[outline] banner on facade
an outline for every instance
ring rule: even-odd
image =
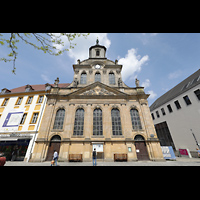
[[[1,131],[17,131],[21,120],[24,113],[24,109],[22,110],[17,110],[11,111],[8,113],[6,118],[1,129]]]

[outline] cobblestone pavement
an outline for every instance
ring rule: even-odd
[[[146,161],[128,162],[103,162],[97,161],[97,166],[200,166],[200,158],[186,158],[178,157],[177,156],[176,161],[168,161],[160,162]],[[19,162],[15,161],[11,162],[12,161],[7,161],[5,165],[6,166],[51,166],[50,161],[48,162]],[[58,166],[92,166],[92,162],[58,162]]]

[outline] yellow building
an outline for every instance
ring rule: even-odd
[[[9,90],[6,88],[2,89],[0,96],[0,152],[3,152],[5,155],[7,160],[29,160],[32,150],[33,152],[34,141],[36,140],[40,124],[45,107],[46,103],[46,92],[50,91],[51,87],[49,84],[44,85],[28,85],[16,88]]]
[[[92,150],[96,147],[97,153],[97,158],[105,161],[124,160],[130,161],[145,160],[151,160],[158,161],[163,160],[163,156],[158,138],[155,131],[149,108],[147,99],[149,95],[144,93],[144,88],[139,86],[139,81],[136,79],[136,87],[128,87],[122,80],[121,71],[123,66],[118,64],[118,60],[112,61],[106,58],[106,47],[100,45],[97,39],[97,44],[89,48],[89,58],[82,61],[78,60],[77,64],[73,65],[74,73],[73,82],[67,86],[63,87],[58,86],[59,78],[55,81],[55,85],[47,95],[47,101],[43,119],[41,125],[32,156],[31,161],[43,161],[52,159],[54,148],[59,152],[59,160],[64,161],[92,161]]]

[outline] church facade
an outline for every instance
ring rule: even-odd
[[[96,147],[97,155],[97,159],[101,159],[104,161],[129,161],[146,160],[159,161],[164,160],[159,140],[158,140],[150,112],[147,99],[150,96],[144,92],[144,88],[139,86],[139,82],[136,78],[136,87],[128,87],[122,80],[121,71],[123,66],[118,64],[118,60],[112,61],[106,58],[106,47],[100,45],[97,38],[96,45],[89,47],[89,58],[82,61],[78,60],[76,64],[73,65],[74,75],[72,83],[64,87],[59,87],[59,78],[55,79],[55,83],[47,97],[47,102],[43,118],[32,156],[31,161],[42,161],[51,160],[53,155],[53,151],[57,150],[59,154],[59,160],[64,161],[92,161],[92,151]]]

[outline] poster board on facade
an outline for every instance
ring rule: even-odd
[[[96,152],[103,152],[103,143],[94,143],[93,146],[93,152],[94,150],[95,148],[96,150]]]
[[[8,113],[6,118],[1,128],[1,131],[17,131],[21,120],[24,113],[24,109],[22,110],[13,110]]]
[[[161,146],[162,151],[164,159],[169,160],[176,160],[176,157],[173,150],[172,146]]]

